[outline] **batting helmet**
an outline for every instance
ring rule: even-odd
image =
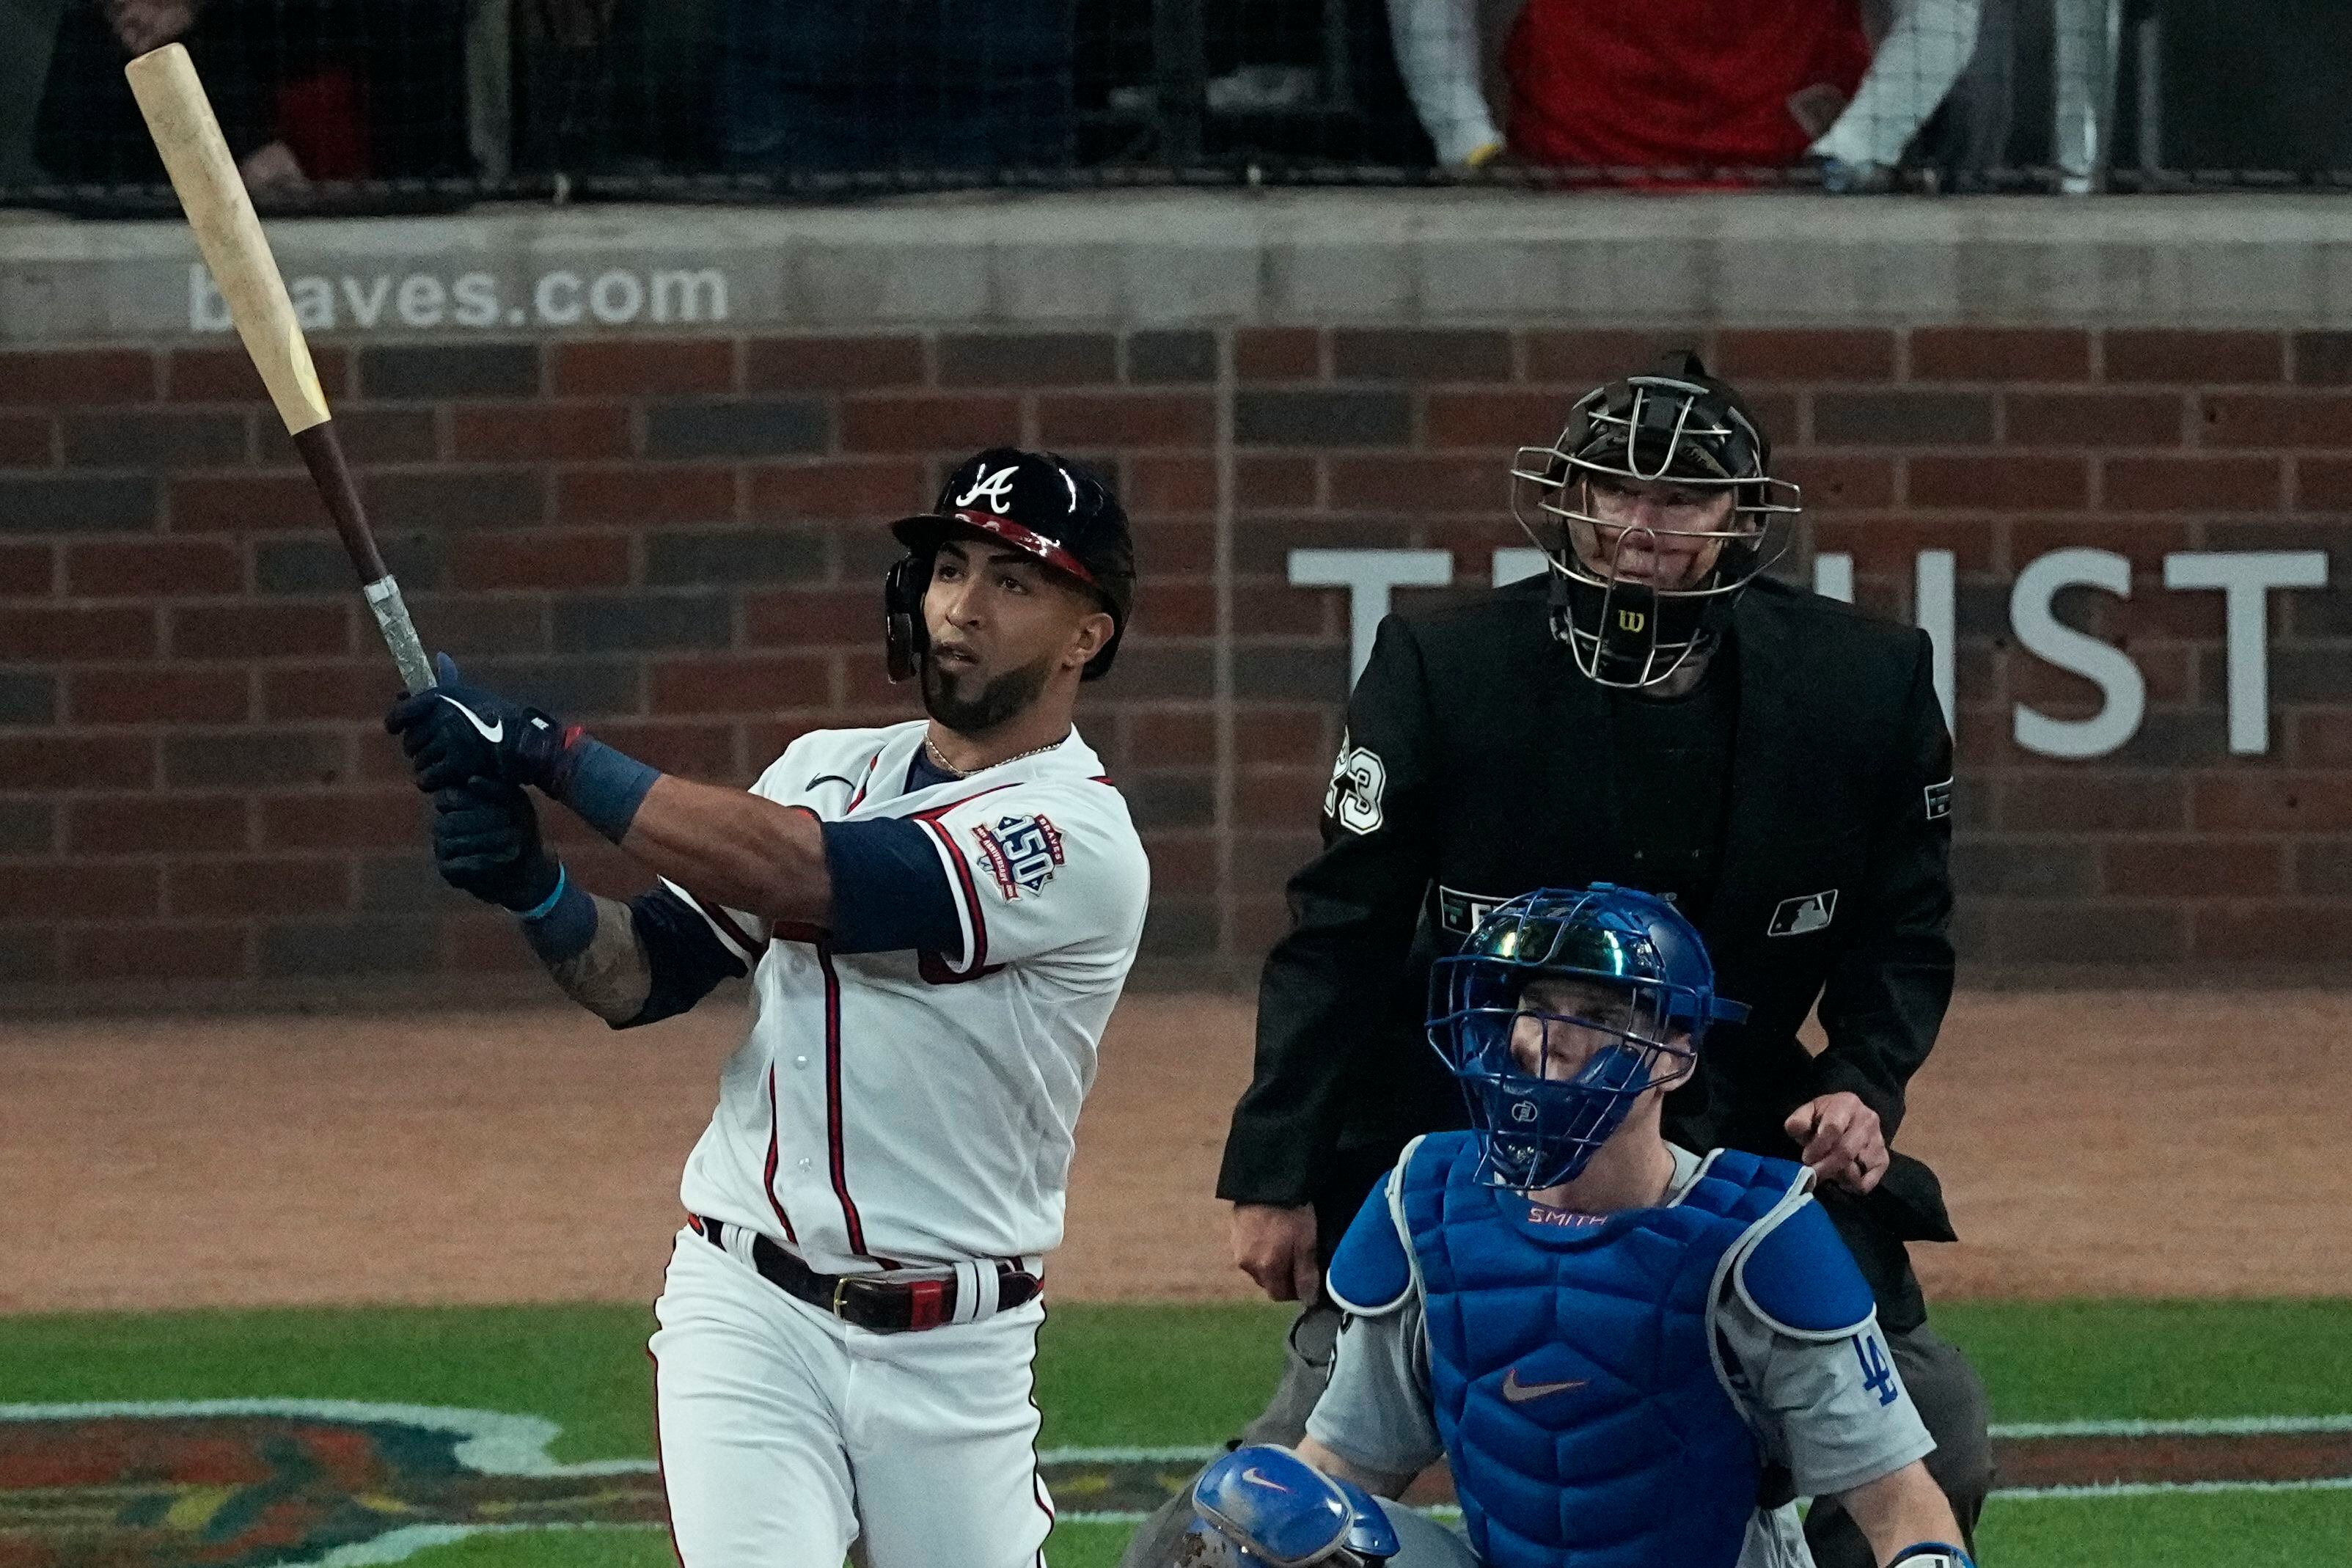
[[[942,540],[955,533],[992,538],[1031,555],[1066,578],[1092,592],[1114,620],[1113,635],[1084,668],[1083,679],[1093,680],[1108,672],[1130,614],[1135,574],[1132,537],[1125,510],[1101,479],[1052,453],[998,447],[975,455],[950,472],[930,511],[897,521],[891,531],[909,553],[891,568],[885,579],[886,633],[889,676],[895,683],[915,676],[929,640],[921,606],[935,554]]]
[[[1428,1037],[1462,1085],[1482,1144],[1481,1177],[1493,1185],[1532,1191],[1572,1180],[1622,1122],[1640,1092],[1687,1072],[1709,1026],[1746,1018],[1748,1008],[1716,995],[1711,961],[1698,932],[1671,903],[1637,890],[1599,882],[1582,889],[1539,889],[1496,907],[1479,923],[1459,953],[1433,965]],[[1577,1063],[1562,1030],[1605,1041]],[[1570,984],[1529,989],[1545,977]],[[1514,1033],[1528,1030],[1514,1050]]]
[[[1774,521],[1801,510],[1798,487],[1769,476],[1770,441],[1736,390],[1711,374],[1694,352],[1668,353],[1655,370],[1611,382],[1580,397],[1551,446],[1520,447],[1513,470],[1513,515],[1552,564],[1554,635],[1570,647],[1582,673],[1604,684],[1635,689],[1663,681],[1719,634],[1738,592],[1786,546],[1785,531],[1775,532]],[[1734,507],[1718,526],[1686,529],[1620,526],[1593,515],[1590,482],[1595,479],[1669,482],[1710,492],[1730,490]],[[1655,547],[1662,533],[1713,548],[1713,561],[1695,582],[1670,586],[1625,579],[1619,565],[1629,545]],[[1522,492],[1533,495],[1534,517],[1528,516]]]

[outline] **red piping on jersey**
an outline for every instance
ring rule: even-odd
[[[961,899],[971,928],[971,941],[969,963],[962,973],[966,977],[976,976],[984,969],[987,946],[985,921],[977,896],[976,884],[967,860],[947,829],[937,822],[925,820],[923,825],[946,850],[955,873]]]
[[[846,1184],[841,1083],[841,1007],[840,983],[829,945],[820,942],[814,948],[824,979],[828,1158],[832,1183],[842,1210],[849,1249],[854,1256],[867,1256],[860,1216]]]
[[[757,964],[763,944],[734,920],[732,912],[720,906],[713,914],[713,918],[731,932],[740,945],[747,963]]]
[[[774,1064],[772,1059],[768,1074],[768,1092],[771,1112],[771,1135],[766,1159],[763,1189],[772,1208],[782,1227],[786,1239],[797,1245],[797,1238],[791,1222],[774,1190],[774,1183],[780,1161],[780,1119],[778,1114]]]
[[[961,973],[963,978],[977,978],[985,966],[986,944],[985,921],[970,866],[952,836],[939,820],[946,813],[991,793],[1012,787],[1020,781],[1008,781],[960,799],[914,814],[911,819],[925,826],[947,852],[958,881],[962,902],[971,924],[972,934],[971,958]]]
[[[866,791],[882,753],[878,751],[868,763],[844,810],[845,815],[856,810],[865,798]]]
[[[723,941],[730,942],[740,950],[740,958],[749,965],[757,965],[764,944],[742,927],[724,907],[708,904],[696,894],[684,893],[685,900],[720,933]]]

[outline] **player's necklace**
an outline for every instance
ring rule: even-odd
[[[960,769],[949,762],[927,734],[922,744],[933,765],[951,777],[960,779],[977,770]],[[1056,749],[1066,737],[1062,738],[985,765],[989,767],[1000,766]]]

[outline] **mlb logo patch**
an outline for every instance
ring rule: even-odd
[[[1839,891],[1833,889],[1785,900],[1776,909],[1768,928],[1768,936],[1791,936],[1806,934],[1827,928],[1832,922]]]
[[[1005,816],[992,825],[982,824],[972,829],[982,857],[1001,893],[1008,901],[1016,899],[1023,889],[1035,896],[1065,861],[1063,837],[1048,818],[1041,814],[1029,816]]]

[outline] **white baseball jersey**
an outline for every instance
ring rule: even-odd
[[[1137,952],[1149,890],[1149,866],[1124,801],[1076,730],[1056,748],[908,794],[908,773],[927,726],[919,720],[881,729],[821,731],[796,739],[752,787],[754,794],[833,821],[910,817],[929,835],[947,873],[962,931],[960,952],[835,954],[814,930],[774,929],[745,912],[695,902],[722,943],[752,970],[752,1019],[747,1038],[722,1070],[719,1107],[686,1165],[680,1194],[687,1210],[777,1237],[822,1272],[1000,1258],[1035,1262],[1061,1241],[1076,1121],[1096,1070],[1097,1044]]]

